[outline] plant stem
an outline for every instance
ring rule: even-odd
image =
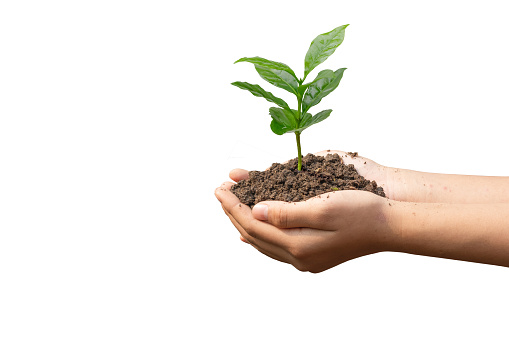
[[[300,132],[295,132],[297,145],[298,153],[298,171],[301,171],[302,167],[302,156],[301,151],[300,136]]]
[[[300,96],[296,99],[298,99],[298,121],[300,125],[300,121],[302,118],[302,99]]]
[[[300,132],[295,132],[296,136],[297,145],[298,153],[298,171],[301,171],[302,167],[302,156],[301,151],[300,136],[301,132],[299,131]],[[298,123],[300,126],[300,124],[302,117],[302,98],[300,95],[297,97],[298,101]]]

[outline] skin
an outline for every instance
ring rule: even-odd
[[[242,204],[229,190],[233,183],[227,182],[217,189],[215,193],[229,219],[241,234],[241,239],[269,257],[292,265],[302,271],[318,273],[357,257],[384,251],[391,251],[491,264],[509,267],[509,178],[435,174],[385,167],[363,157],[353,158],[340,151],[327,151],[316,154],[338,153],[347,164],[354,164],[359,174],[383,187],[387,197],[383,198],[365,191],[335,191],[297,203],[269,201],[259,203],[252,209]],[[247,170],[235,169],[230,174],[230,178],[237,182],[248,177]]]

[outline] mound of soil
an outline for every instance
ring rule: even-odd
[[[342,190],[364,190],[385,197],[385,194],[382,187],[378,187],[376,182],[368,180],[358,174],[353,165],[345,165],[341,158],[338,154],[329,154],[325,157],[308,154],[302,158],[302,171],[297,171],[297,158],[291,160],[285,164],[275,163],[265,171],[249,171],[249,179],[243,180],[232,186],[231,191],[239,198],[242,203],[252,207],[259,202],[267,200],[294,202],[302,201],[327,192]],[[348,153],[353,157],[357,155],[356,153]]]

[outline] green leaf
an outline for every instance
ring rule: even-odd
[[[249,62],[255,65],[255,68],[262,78],[275,86],[282,88],[296,95],[298,94],[299,81],[294,72],[289,66],[283,63],[273,61],[258,57],[245,58],[238,59],[235,63],[242,62]]]
[[[311,83],[307,83],[309,84],[304,84],[299,86],[298,89],[299,96],[302,98],[304,95],[306,91]]]
[[[298,80],[293,70],[287,65],[283,63],[273,61],[269,60],[259,57],[254,57],[248,58],[247,56],[236,61],[235,63],[242,62],[248,62],[252,63],[256,66],[267,68],[271,69],[284,71],[290,74],[297,80]]]
[[[344,40],[345,30],[348,25],[344,25],[336,28],[331,31],[317,36],[312,42],[305,57],[305,65],[304,80],[310,72],[318,65],[325,61],[329,56],[333,54],[336,49]]]
[[[299,84],[297,79],[292,75],[286,71],[262,67],[260,66],[254,66],[259,75],[265,80],[275,86],[286,90],[298,96],[298,90]]]
[[[303,118],[300,123],[298,128],[297,131],[302,131],[309,127],[322,121],[329,117],[332,111],[331,109],[327,109],[318,113],[313,116],[309,113],[304,113]]]
[[[302,105],[302,112],[308,112],[309,108],[318,104],[322,99],[333,91],[337,88],[342,78],[345,68],[341,68],[334,72],[331,70],[324,70],[319,73],[313,82],[310,83],[308,89],[305,94],[303,98]]]
[[[303,113],[302,118],[299,125],[298,131],[302,131],[306,129],[307,127],[311,126],[310,123],[312,119],[312,115],[309,113]]]
[[[285,118],[288,112],[283,113],[285,110],[278,108],[271,108],[271,113],[272,119],[270,127],[273,132],[278,135],[282,135],[286,133],[295,132],[301,132],[309,127],[322,121],[329,117],[332,111],[331,109],[324,110],[314,115],[314,116],[309,113],[304,113],[300,122],[299,126],[292,127],[288,123],[287,117]],[[291,110],[295,113],[297,111]],[[278,110],[276,114],[276,110]]]
[[[290,109],[288,105],[284,100],[274,96],[271,92],[267,92],[258,85],[248,84],[250,83],[244,82],[240,82],[236,81],[238,82],[233,82],[232,85],[242,89],[247,90],[253,94],[254,96],[261,97],[265,98],[268,101],[276,104],[281,107]]]
[[[269,108],[269,113],[271,117],[286,128],[292,130],[298,127],[298,124],[294,114],[291,109],[285,109],[274,107]]]
[[[269,109],[269,113],[272,118],[271,127],[272,131],[277,134],[280,135],[287,133],[298,131],[299,125],[297,119],[298,111],[296,110],[284,109],[276,107],[272,107]]]
[[[278,135],[282,135],[286,133],[287,133],[285,127],[279,123],[274,119],[271,122],[270,127],[273,132]]]
[[[316,124],[324,120],[329,117],[332,111],[332,109],[326,109],[328,110],[324,110],[318,113],[313,116],[309,126]]]

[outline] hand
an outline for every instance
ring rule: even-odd
[[[303,202],[293,203],[270,201],[259,203],[251,210],[248,206],[241,204],[237,197],[228,190],[234,183],[227,182],[216,190],[216,196],[221,203],[224,210],[241,235],[241,239],[250,244],[261,252],[274,259],[291,264],[300,270],[315,273],[321,272],[351,259],[385,250],[390,250],[392,239],[399,233],[391,229],[388,212],[389,200],[365,191],[341,191],[326,193]],[[234,169],[231,174],[232,179],[237,178],[245,172]]]
[[[366,158],[350,156],[339,151],[317,153],[318,156],[337,152],[347,164],[354,164],[359,174],[383,187],[387,198],[383,198],[364,191],[339,191],[326,193],[303,202],[291,203],[272,201],[261,202],[252,209],[242,204],[229,190],[233,182],[226,183],[216,190],[216,195],[229,218],[241,234],[241,239],[270,257],[293,265],[300,270],[317,273],[359,256],[384,251],[392,251],[492,264],[509,267],[508,240],[509,200],[507,194],[509,183],[508,177],[488,177],[427,173],[381,166]],[[236,169],[229,176],[235,181],[248,178],[248,171]]]

